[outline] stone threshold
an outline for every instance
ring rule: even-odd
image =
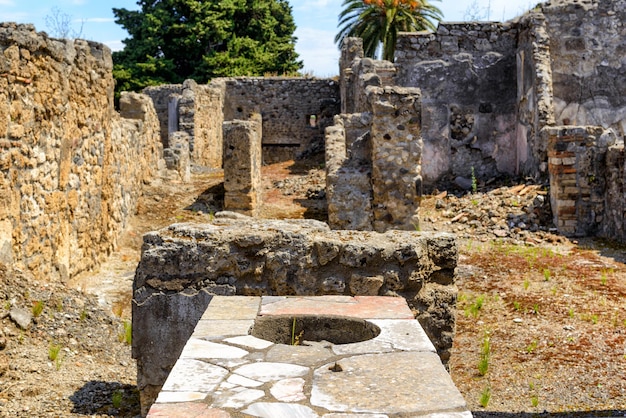
[[[321,296],[299,297],[275,296],[256,297],[236,296],[214,296],[187,343],[147,417],[200,417],[329,418],[352,417],[384,418],[399,417],[434,417],[466,418],[472,417],[463,398],[443,366],[434,347],[402,298],[374,296]],[[253,334],[269,335],[272,341],[250,335],[251,329]]]

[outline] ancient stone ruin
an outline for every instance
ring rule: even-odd
[[[138,382],[144,408],[152,402],[212,295],[395,295],[405,297],[445,363],[454,335],[456,244],[450,235],[417,233],[421,193],[448,182],[469,190],[474,176],[483,182],[505,176],[522,176],[548,184],[554,223],[560,233],[573,236],[595,235],[626,242],[626,207],[624,141],[626,126],[626,0],[555,0],[542,4],[512,22],[441,23],[435,33],[408,33],[400,35],[394,63],[364,58],[359,39],[348,39],[342,47],[339,80],[306,78],[222,78],[203,86],[193,81],[122,94],[119,112],[114,109],[111,53],[107,47],[93,42],[52,39],[30,25],[0,24],[0,262],[16,264],[44,280],[67,280],[94,267],[115,248],[119,235],[135,211],[144,183],[173,180],[188,181],[192,165],[225,170],[226,209],[256,216],[263,197],[259,191],[261,164],[326,153],[328,225],[310,221],[282,222],[224,215],[208,226],[176,225],[146,236],[134,288],[134,355],[139,365]]]

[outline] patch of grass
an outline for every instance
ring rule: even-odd
[[[481,393],[479,400],[480,405],[484,408],[488,406],[491,396],[491,388],[488,386],[486,386]]]
[[[40,316],[43,311],[45,305],[43,301],[39,300],[33,303],[32,309],[32,313],[35,318]]]
[[[471,170],[471,182],[472,192],[475,194],[477,191],[477,179],[475,173],[474,167],[472,165]]]
[[[48,358],[53,362],[54,362],[56,370],[60,370],[62,362],[62,358],[60,354],[62,347],[60,344],[56,344],[52,342],[51,342],[49,346],[48,353]]]
[[[539,400],[538,395],[534,394],[531,397],[531,404],[533,407],[537,407],[539,403]]]
[[[83,308],[80,313],[79,318],[79,319],[82,323],[84,321],[88,318],[88,314],[85,308]]]
[[[538,315],[539,313],[539,306],[536,302],[533,306],[533,314]]]
[[[61,348],[61,345],[51,342],[48,351],[48,356],[49,360],[54,361],[58,358]]]
[[[123,391],[121,390],[117,390],[113,392],[111,401],[114,408],[120,408],[121,405],[123,400]]]
[[[133,344],[132,343],[132,323],[129,321],[124,321],[123,324],[123,331],[122,331],[118,334],[118,338],[119,342],[123,342],[129,345]]]
[[[575,312],[573,308],[571,306],[568,310],[568,315],[572,320],[575,316]]]
[[[529,286],[530,286],[530,282],[528,278],[525,278],[524,283],[523,281],[523,286],[524,290],[528,290]]]
[[[483,338],[483,342],[482,343],[480,359],[478,365],[478,369],[480,376],[484,376],[488,371],[491,353],[490,342],[490,337],[488,332],[486,332]]]
[[[514,309],[517,311],[519,311],[521,308],[521,303],[517,301],[514,301],[513,304]]]
[[[543,272],[544,280],[546,281],[550,281],[551,275],[551,273],[549,269],[544,269]]]
[[[525,349],[528,354],[532,354],[535,350],[537,348],[538,344],[537,340],[532,340],[530,344]]]
[[[465,315],[468,316],[472,316],[473,318],[477,318],[480,312],[484,305],[485,300],[485,296],[484,295],[481,295],[477,296],[473,303],[472,303],[468,306],[465,309]]]

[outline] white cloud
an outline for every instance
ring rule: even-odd
[[[336,2],[339,0],[315,0],[311,1],[293,0],[290,4],[294,5],[294,9],[303,10],[319,10],[320,8],[324,8],[330,5],[334,2]]]
[[[113,18],[87,18],[83,19],[76,19],[73,21],[78,22],[82,22],[101,23],[111,23],[115,21],[115,19]]]
[[[105,41],[104,44],[108,46],[113,52],[122,50],[124,47],[124,45],[121,40],[114,40],[112,41]]]
[[[320,77],[330,77],[338,74],[338,70],[339,51],[334,42],[334,32],[306,27],[300,27],[296,30],[295,34],[298,39],[296,46],[296,50],[300,56],[304,63],[304,72],[313,72],[313,75]]]

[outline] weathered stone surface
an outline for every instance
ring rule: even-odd
[[[261,140],[262,136],[260,118],[260,114],[252,114],[250,120],[238,120],[225,122],[223,126],[224,140],[224,187],[225,191],[224,206],[226,210],[233,211],[252,216],[257,216],[261,201],[261,173],[262,155]]]
[[[331,231],[325,223],[307,220],[289,221],[218,218],[211,224],[179,224],[145,235],[141,261],[134,280],[133,341],[133,355],[138,361],[138,384],[141,389],[164,380],[164,372],[178,355],[208,303],[208,294],[233,295],[232,307],[209,308],[205,314],[217,320],[218,311],[236,316],[238,320],[254,319],[259,306],[250,306],[236,295],[322,295],[328,292],[329,277],[335,283],[346,283],[331,290],[347,296],[358,290],[371,295],[373,287],[362,285],[364,278],[372,278],[379,295],[405,296],[442,358],[448,360],[454,332],[454,312],[456,289],[454,285],[454,270],[457,260],[456,244],[453,235],[390,230],[384,234],[366,231]],[[412,318],[411,311],[403,313]],[[222,298],[226,304],[231,298]],[[271,310],[271,304],[262,308]],[[345,309],[350,309],[350,305],[343,304]]]
[[[452,382],[450,377],[440,365],[440,359],[433,353],[407,352],[406,353],[374,354],[350,357],[340,360],[341,371],[333,371],[333,364],[327,364],[315,370],[311,395],[311,404],[333,411],[365,413],[365,412],[397,414],[403,413],[422,414],[436,411],[445,412],[441,410],[443,404],[451,412],[463,412],[466,408],[465,401]],[[383,357],[385,366],[378,367]],[[393,392],[393,397],[385,396]],[[397,390],[404,387],[405,391]]]
[[[0,29],[0,201],[0,259],[18,263],[42,280],[67,280],[95,266],[114,249],[118,236],[135,210],[143,182],[155,178],[162,152],[158,138],[158,120],[150,101],[137,95],[123,95],[120,102],[123,116],[130,119],[120,118],[113,108],[113,85],[111,52],[106,46],[82,40],[63,41],[50,38],[44,33],[37,33],[32,25],[2,23]]]
[[[23,330],[27,330],[30,326],[32,322],[32,318],[33,316],[31,311],[27,309],[23,308],[14,307],[9,311],[9,315],[12,321],[13,321]]]
[[[479,178],[489,178],[501,173],[513,174],[516,170],[515,160],[511,160],[515,147],[516,108],[517,104],[516,61],[515,53],[518,33],[517,27],[509,23],[483,22],[466,22],[462,23],[441,23],[437,34],[407,34],[399,36],[396,57],[397,72],[396,85],[421,88],[425,116],[422,121],[422,133],[424,144],[422,175],[426,185],[431,186],[445,176],[459,176],[470,177],[472,167]]]

